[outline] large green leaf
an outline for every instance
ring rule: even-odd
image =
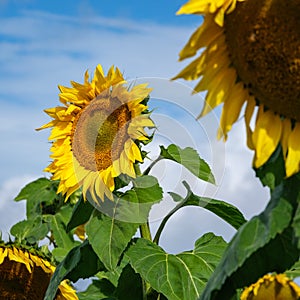
[[[94,250],[106,267],[107,269],[111,270],[115,269],[122,254],[132,237],[136,232],[140,224],[144,223],[147,221],[150,209],[153,204],[158,202],[163,198],[162,190],[159,185],[156,178],[152,176],[142,176],[133,180],[133,188],[120,196],[115,198],[114,201],[107,200],[100,209],[103,209],[109,216],[102,213],[94,216],[85,226],[87,235]]]
[[[66,230],[68,232],[76,227],[85,223],[88,221],[91,215],[95,208],[87,201],[84,201],[83,197],[81,196],[79,200],[76,204],[73,210],[72,215],[69,222],[68,222]]]
[[[10,233],[15,237],[18,242],[26,242],[32,245],[37,243],[41,240],[45,238],[49,230],[48,225],[42,221],[42,217],[38,216],[34,219],[24,220],[17,223],[11,228]]]
[[[215,183],[214,177],[209,166],[199,155],[196,150],[189,147],[182,149],[178,146],[174,144],[170,144],[167,148],[160,146],[161,150],[160,156],[166,159],[169,159],[178,163],[182,165],[186,168],[193,174],[197,177],[203,180],[211,183]]]
[[[299,183],[294,177],[283,182],[275,188],[272,194],[271,199],[266,209],[260,215],[253,218],[241,227],[229,245],[221,261],[208,283],[200,299],[202,300],[225,299],[229,299],[234,295],[237,288],[241,288],[254,282],[263,275],[269,272],[283,272],[294,264],[299,259],[299,251],[297,248],[297,240],[292,229],[291,224],[297,201],[299,194]]]
[[[154,289],[163,294],[170,300],[190,300],[197,299],[204,288],[206,283],[214,270],[220,259],[226,246],[225,242],[221,237],[217,237],[209,232],[196,241],[194,250],[190,252],[186,252],[176,255],[169,254],[157,245],[145,239],[138,239],[136,244],[131,245],[126,254],[129,258],[132,266],[137,273],[141,274],[142,278],[148,282]]]
[[[53,300],[56,294],[59,285],[61,281],[65,279],[69,279],[75,283],[79,278],[86,278],[90,277],[94,275],[101,270],[105,270],[103,265],[87,240],[80,245],[74,248],[69,252],[65,258],[57,267],[52,277],[47,290],[44,300]]]
[[[60,248],[65,249],[65,251],[69,251],[71,249],[76,245],[79,243],[74,241],[73,234],[66,231],[66,226],[68,223],[72,213],[72,207],[70,206],[62,206],[56,214],[50,215],[45,215],[43,216],[44,220],[48,222],[54,241],[55,245]]]
[[[26,185],[20,192],[14,200],[17,201],[23,200],[27,200],[26,206],[26,210],[27,218],[33,218],[37,216],[42,214],[43,208],[45,206],[53,203],[54,200],[57,196],[56,191],[57,187],[57,183],[45,178],[40,178]]]
[[[113,207],[113,214],[109,214],[117,219],[125,222],[136,223],[142,224],[147,222],[149,213],[152,205],[158,203],[162,200],[163,196],[163,192],[156,178],[148,175],[144,175],[136,178],[132,182],[133,188],[127,191],[123,194],[121,194],[119,198],[115,200],[115,204]],[[112,204],[111,200],[109,203]]]
[[[124,267],[119,279],[118,284],[116,291],[116,298],[119,300],[126,300],[130,299],[139,300],[143,300],[143,285],[142,280],[139,274],[135,273],[130,264],[128,264],[128,265]]]
[[[88,223],[85,227],[90,242],[95,252],[106,267],[107,269],[111,270],[115,269],[123,252],[127,246],[132,237],[137,230],[139,224],[135,223],[129,223],[120,221],[114,218],[112,218],[103,214],[98,214],[93,217]]]

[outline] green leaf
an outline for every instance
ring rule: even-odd
[[[267,186],[272,190],[277,186],[284,180],[285,174],[285,165],[281,146],[278,146],[276,150],[272,155],[270,158],[264,165],[257,169],[255,169],[256,173],[256,176],[260,178],[261,181],[264,186]]]
[[[19,242],[23,242],[25,241],[30,244],[32,245],[37,243],[41,240],[45,238],[49,230],[48,226],[47,224],[42,222],[42,218],[39,216],[34,219],[26,220],[21,221],[17,223],[11,228],[10,232]]]
[[[183,183],[187,190],[187,196],[182,201],[182,207],[191,206],[198,206],[210,211],[216,215],[221,218],[236,229],[237,229],[246,222],[246,220],[243,215],[238,208],[228,203],[223,201],[205,197],[198,196],[193,193],[190,188],[188,184],[184,181]],[[169,193],[175,201],[175,198],[178,202],[180,196],[174,193]],[[174,194],[176,195],[174,199]]]
[[[46,205],[52,204],[57,195],[56,193],[57,183],[52,181],[45,178],[40,178],[26,185],[20,192],[14,200],[17,201],[23,200],[27,200],[26,214],[28,219],[36,217],[37,215],[41,215],[42,213],[43,206]]]
[[[130,299],[139,300],[143,300],[143,285],[142,280],[139,274],[135,273],[130,264],[128,264],[123,270],[119,279],[118,285],[116,291],[116,295],[118,300],[126,300]]]
[[[229,299],[235,294],[235,290],[249,285],[268,272],[283,272],[294,264],[299,259],[299,251],[297,248],[297,240],[292,229],[291,224],[300,188],[299,183],[293,178],[283,182],[275,188],[271,196],[271,199],[266,209],[260,215],[253,218],[241,227],[230,243],[219,265],[210,279],[200,299],[202,300]]]
[[[93,280],[91,285],[89,285],[87,289],[83,292],[76,293],[79,298],[79,300],[96,300],[107,299],[108,297],[112,297],[115,291],[115,287],[106,279],[101,279],[103,280]],[[114,298],[110,298],[113,299],[119,300],[120,299]]]
[[[54,248],[51,253],[52,253],[52,254],[56,261],[60,263],[66,256],[68,254],[69,250],[69,249],[58,247],[56,248]]]
[[[300,261],[297,261],[290,269],[285,272],[285,273],[288,277],[293,279],[299,277],[300,277]]]
[[[173,192],[169,192],[169,193],[175,202],[179,202],[178,205],[167,214],[162,221],[158,229],[153,241],[159,243],[160,236],[167,222],[177,211],[183,207],[190,206],[194,206],[201,207],[205,209],[210,211],[237,229],[246,222],[245,218],[239,210],[234,206],[230,204],[223,201],[205,197],[201,197],[193,194],[187,182],[183,181],[183,183],[187,190],[187,196],[183,199],[180,195]]]
[[[194,250],[190,252],[186,252],[176,255],[169,254],[157,245],[145,239],[138,239],[136,244],[132,245],[126,253],[134,270],[141,275],[143,279],[147,281],[157,291],[165,295],[168,300],[190,300],[197,299],[204,288],[206,283],[214,270],[220,259],[226,246],[226,242],[220,237],[214,236],[214,233],[207,233],[196,241]]]
[[[293,226],[295,233],[295,234],[298,239],[298,249],[300,249],[300,199],[298,199],[298,201],[299,203],[294,217],[292,226]],[[300,180],[298,180],[298,183],[300,187]]]
[[[79,278],[86,278],[90,277],[94,275],[101,270],[105,270],[103,265],[98,258],[96,254],[87,240],[80,245],[74,248],[69,252],[65,258],[57,267],[51,279],[47,290],[45,296],[44,300],[52,300],[54,299],[59,285],[61,281],[65,279],[69,279],[75,283]]]
[[[66,230],[68,232],[78,226],[86,223],[89,219],[91,215],[95,208],[87,201],[84,201],[83,197],[80,197],[79,201],[76,204],[73,210],[71,218],[67,225]]]
[[[90,243],[93,248],[95,252],[108,270],[114,270],[116,267],[123,252],[127,246],[132,237],[138,229],[139,224],[135,223],[129,223],[120,221],[114,218],[109,217],[103,214],[98,214],[93,217],[88,223],[85,227]]]
[[[215,184],[215,180],[210,168],[208,164],[198,155],[197,151],[189,147],[182,149],[176,145],[172,144],[165,148],[160,145],[161,151],[160,156],[166,159],[169,159],[178,163],[182,165],[186,168],[193,174],[197,177],[205,181]]]
[[[158,203],[162,200],[163,196],[163,192],[156,178],[148,175],[144,175],[132,180],[133,188],[129,190],[123,194],[116,200],[116,204],[113,209],[114,217],[125,222],[136,223],[142,224],[147,222],[149,213],[152,205]]]
[[[102,203],[101,202],[100,210],[105,213],[93,216],[85,227],[87,235],[94,250],[106,267],[107,269],[111,270],[115,269],[122,254],[132,237],[136,232],[139,225],[146,222],[152,205],[159,202],[163,196],[162,190],[159,185],[155,177],[146,175],[137,178],[132,181],[133,187],[132,189],[127,191],[119,197],[117,197],[112,201],[108,200]]]
[[[69,220],[72,209],[72,208],[68,206],[66,207],[62,207],[59,212],[54,215],[46,215],[44,218],[49,224],[50,229],[52,232],[55,242],[57,246],[69,250],[75,246],[73,237],[72,235],[67,233],[66,230],[66,224]]]

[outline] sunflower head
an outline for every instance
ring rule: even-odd
[[[137,85],[130,89],[124,85],[125,81],[118,68],[111,67],[105,77],[102,67],[98,65],[91,81],[89,81],[89,75],[86,71],[83,85],[72,81],[72,88],[60,86],[60,102],[64,105],[44,110],[53,120],[39,129],[53,127],[49,139],[53,141],[51,149],[53,162],[45,169],[53,174],[52,179],[60,180],[58,191],[66,195],[66,199],[81,186],[84,197],[91,195],[92,199],[97,203],[107,197],[112,200],[115,187],[114,179],[123,173],[131,177],[136,177],[134,164],[143,160],[142,154],[138,143],[149,139],[144,128],[154,126],[147,110],[147,98],[151,90],[144,84]]]
[[[2,299],[12,299],[25,300],[29,299],[36,300],[43,300],[51,278],[55,270],[55,268],[48,260],[37,253],[32,253],[13,244],[14,245],[0,245],[0,294]],[[55,300],[76,300],[78,299],[74,290],[68,285],[66,281],[63,281],[60,285]]]
[[[200,55],[175,77],[193,80],[200,78],[200,82],[195,86],[195,92],[207,91],[205,105],[200,116],[202,116],[223,102],[223,107],[218,136],[226,138],[232,126],[238,119],[244,105],[248,146],[255,151],[254,165],[257,169],[267,161],[278,146],[282,147],[285,163],[286,173],[288,177],[300,171],[300,52],[300,0],[291,1],[279,0],[209,0],[205,1],[191,0],[179,10],[178,14],[202,14],[204,18],[203,24],[197,29],[180,53],[180,60],[196,55],[199,49],[203,49]],[[249,125],[255,116],[254,129]],[[260,108],[255,113],[255,106]]]
[[[273,275],[268,274],[261,278],[255,283],[245,289],[242,294],[240,300],[265,300],[269,299],[278,300],[295,300],[299,299],[300,295],[300,287],[296,284],[290,279],[283,274]]]

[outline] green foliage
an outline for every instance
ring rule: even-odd
[[[117,288],[115,293],[118,300],[129,300],[127,299],[143,300],[143,284],[141,276],[134,271],[130,264],[127,264],[124,268],[121,274],[119,279]]]
[[[40,178],[26,185],[20,192],[14,200],[17,201],[23,200],[27,200],[26,205],[26,214],[28,219],[33,218],[51,210],[55,209],[52,207],[58,196],[56,193],[57,187],[57,182],[44,178]]]
[[[297,247],[297,241],[292,225],[293,218],[299,195],[300,186],[298,181],[295,177],[288,180],[284,181],[274,189],[269,203],[266,209],[258,216],[253,218],[241,227],[229,245],[219,265],[210,279],[200,300],[210,300],[223,298],[228,299],[234,295],[237,288],[241,288],[254,282],[263,275],[269,272],[283,272],[294,264],[299,259],[299,251]]]
[[[237,229],[246,222],[246,221],[242,213],[238,209],[238,208],[224,201],[214,199],[195,195],[191,190],[187,182],[183,182],[183,183],[187,190],[187,196],[183,199],[181,196],[171,192],[170,194],[175,201],[180,201],[181,207],[192,206],[198,206],[210,211],[216,215],[221,218],[236,229]]]
[[[52,256],[58,264],[45,296],[45,300],[53,300],[60,283],[64,278],[75,282],[79,279],[93,277],[92,282],[85,291],[78,293],[79,299],[144,300],[187,300],[200,299],[204,300],[233,299],[237,300],[243,287],[252,283],[268,272],[285,272],[293,278],[300,276],[299,253],[300,243],[300,176],[285,179],[283,160],[280,147],[275,152],[267,163],[256,171],[262,182],[272,190],[271,200],[264,212],[247,222],[241,212],[234,206],[224,201],[200,196],[193,193],[187,182],[182,181],[188,193],[183,197],[171,191],[169,193],[177,205],[162,220],[153,241],[148,227],[149,215],[152,206],[163,200],[163,191],[155,177],[148,175],[154,164],[161,159],[168,159],[180,164],[200,179],[212,183],[216,182],[207,163],[191,148],[182,149],[173,144],[166,148],[161,145],[159,158],[142,174],[133,179],[123,175],[115,179],[116,188],[113,201],[108,199],[101,203],[85,202],[78,192],[67,203],[62,195],[56,193],[58,184],[43,177],[25,186],[14,200],[26,200],[27,219],[17,223],[10,230],[18,244],[22,244],[29,249],[37,247],[42,239],[48,238],[49,244],[42,247],[49,255],[50,246]],[[181,253],[176,255],[167,253],[158,245],[160,236],[168,220],[180,209],[188,206],[192,206],[208,210],[238,230],[228,247],[225,241],[211,233],[204,234],[195,244],[194,250]],[[74,229],[84,223],[87,239],[83,242],[74,239]],[[135,237],[139,228],[142,238]]]
[[[10,231],[13,236],[15,236],[17,242],[19,243],[24,242],[31,245],[38,243],[41,240],[45,238],[49,230],[48,224],[44,223],[43,224],[42,217],[38,216],[34,219],[24,220],[19,222],[12,226],[12,227]]]
[[[79,200],[76,204],[72,212],[72,214],[66,228],[67,232],[71,231],[73,229],[78,226],[86,223],[89,219],[95,209],[88,201],[84,201],[83,197],[81,196]]]
[[[201,293],[205,285],[219,261],[226,246],[226,242],[220,237],[215,237],[212,233],[208,233],[195,242],[195,250],[175,255],[169,254],[157,245],[145,239],[138,239],[135,244],[130,247],[126,254],[129,258],[132,266],[155,290],[162,293],[170,300],[189,300],[196,299]]]
[[[124,221],[132,223],[136,223],[141,224],[147,222],[150,210],[153,204],[159,203],[163,198],[163,192],[156,178],[148,175],[144,175],[132,180],[133,187],[129,190],[122,194],[116,199],[115,198],[115,203],[109,211],[112,212],[113,210],[113,214],[109,214],[115,218]]]
[[[113,284],[109,281],[107,279],[103,279],[101,280],[93,280],[91,285],[83,292],[78,293],[79,300],[95,300],[110,299],[114,299],[118,300],[117,299],[112,297],[115,292],[115,288]]]
[[[75,245],[74,243],[73,234],[69,233],[67,233],[66,229],[66,225],[69,219],[72,212],[72,208],[69,206],[65,206],[60,209],[55,215],[45,215],[44,219],[48,223],[54,239],[55,241],[55,245],[64,249],[68,250],[72,249]]]
[[[111,270],[115,269],[123,252],[127,246],[132,237],[135,233],[139,225],[136,223],[129,223],[120,221],[112,217],[109,217],[105,215],[100,213],[95,215],[89,222],[86,226],[86,231],[91,245],[96,253],[107,269]]]
[[[263,184],[263,185],[267,186],[272,190],[277,186],[284,180],[285,174],[285,166],[281,146],[278,146],[276,150],[272,155],[268,161],[264,165],[257,169],[255,169],[256,173],[256,176],[258,176]]]
[[[67,255],[64,260],[60,263],[56,269],[54,274],[52,277],[45,296],[44,300],[53,300],[55,296],[56,292],[61,281],[65,279],[69,279],[75,282],[80,278],[86,278],[90,277],[94,275],[101,270],[105,270],[104,265],[100,261],[87,240],[80,245],[72,249]]]
[[[163,158],[171,160],[176,162],[182,165],[186,168],[193,174],[197,177],[203,180],[214,184],[215,180],[213,175],[209,166],[199,155],[196,150],[189,147],[182,149],[176,145],[172,144],[165,148],[160,146],[161,151],[160,156]]]

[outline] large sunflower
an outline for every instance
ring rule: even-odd
[[[220,123],[218,137],[226,140],[227,134],[240,115],[241,110],[245,103],[245,120],[247,131],[247,146],[255,151],[254,165],[257,169],[265,163],[280,144],[282,148],[285,161],[286,173],[288,177],[300,171],[300,22],[300,0],[289,1],[284,0],[191,0],[179,9],[178,14],[204,14],[204,20],[201,26],[196,30],[180,53],[180,60],[196,55],[197,51],[203,49],[198,58],[193,61],[174,78],[193,80],[200,78],[200,82],[195,87],[195,93],[207,90],[206,102],[200,116],[203,116],[218,105],[224,102]],[[256,114],[256,120],[254,128],[250,127],[251,120]],[[256,113],[255,106],[260,106]]]
[[[26,250],[16,246],[17,245],[0,245],[0,299],[20,300],[40,300],[44,299],[45,293],[49,284],[51,276],[54,274],[55,268],[49,261],[36,254],[31,253]],[[74,290],[68,285],[66,281],[64,281],[60,284],[55,300],[77,300],[78,298]]]
[[[242,294],[240,300],[266,300],[270,299],[275,300],[295,300],[299,299],[300,295],[300,287],[296,284],[290,279],[283,274],[274,275],[268,274],[261,278],[255,283],[245,289]]]
[[[132,177],[136,176],[134,164],[142,161],[142,157],[138,142],[149,139],[143,127],[153,127],[154,125],[147,112],[147,107],[144,100],[148,97],[151,89],[147,88],[147,84],[136,85],[130,90],[122,84],[126,83],[118,68],[111,67],[105,77],[102,67],[98,65],[95,71],[93,79],[89,82],[89,75],[86,71],[83,85],[72,81],[72,88],[60,86],[60,102],[64,105],[44,110],[53,120],[39,129],[53,127],[49,140],[53,141],[51,149],[53,162],[44,170],[53,173],[52,180],[60,180],[58,191],[66,195],[66,199],[81,186],[85,198],[88,192],[97,204],[99,198],[103,201],[105,196],[112,199],[112,193],[115,187],[114,178],[123,173]]]

